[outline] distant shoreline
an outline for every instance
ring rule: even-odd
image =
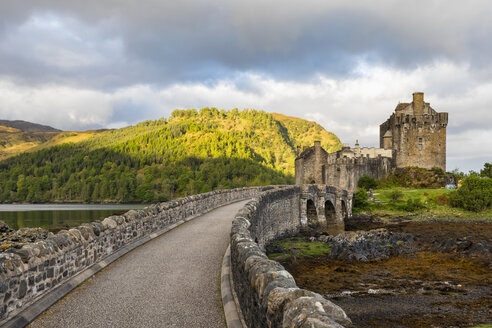
[[[37,202],[33,203],[27,202],[0,202],[0,205],[61,205],[65,204],[70,205],[121,205],[133,204],[144,205],[149,205],[154,203],[138,202],[122,202],[110,201],[92,202],[70,201],[61,201],[59,202]]]

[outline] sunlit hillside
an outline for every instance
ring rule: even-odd
[[[253,110],[218,110],[214,108],[206,108],[199,110],[175,110],[170,118],[143,122],[136,125],[114,130],[73,133],[64,132],[37,146],[36,151],[24,153],[0,162],[0,201],[156,201],[218,189],[257,185],[293,183],[294,165],[297,146],[311,145],[315,139],[320,140],[326,149],[337,150],[340,146],[339,139],[314,122]]]
[[[13,156],[33,148],[48,141],[54,137],[59,133],[57,132],[25,132],[15,128],[3,126],[0,126],[0,160]]]

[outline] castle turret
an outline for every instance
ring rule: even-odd
[[[422,92],[416,92],[414,93],[413,94],[413,105],[414,115],[417,116],[422,116],[424,113],[424,93]]]
[[[429,169],[433,167],[439,167],[446,171],[446,128],[448,121],[448,113],[437,113],[429,104],[424,102],[424,92],[414,92],[412,103],[400,103],[396,106],[395,111],[387,121],[380,125],[380,147],[393,150],[396,168],[412,166],[416,166]]]

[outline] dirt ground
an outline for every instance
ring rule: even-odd
[[[481,324],[492,324],[492,259],[490,250],[492,246],[492,223],[457,223],[435,222],[414,223],[410,222],[394,222],[388,225],[382,224],[387,229],[394,232],[406,232],[414,235],[414,244],[419,251],[408,255],[392,257],[388,259],[365,262],[347,262],[331,260],[326,257],[298,260],[287,260],[282,263],[293,275],[299,287],[318,292],[342,307],[353,322],[355,327],[471,327]],[[360,220],[347,225],[350,230],[363,230],[377,228],[382,223],[375,221]]]

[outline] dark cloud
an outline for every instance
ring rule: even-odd
[[[338,5],[315,1],[296,2],[264,1],[231,2],[227,1],[145,1],[137,2],[128,0],[50,1],[25,1],[7,0],[0,3],[0,19],[3,23],[0,27],[0,60],[7,65],[1,65],[0,74],[28,83],[44,83],[48,82],[85,85],[97,88],[112,88],[139,83],[163,85],[179,82],[191,82],[223,78],[240,72],[252,72],[268,75],[281,80],[308,80],[320,74],[341,77],[353,74],[353,69],[360,60],[402,69],[410,69],[442,59],[489,67],[489,59],[492,54],[491,23],[485,18],[490,17],[492,6],[488,2],[476,1],[476,6],[442,1],[409,3],[390,1],[356,1]],[[40,50],[43,45],[53,52],[53,58]],[[87,62],[77,62],[76,54]]]

